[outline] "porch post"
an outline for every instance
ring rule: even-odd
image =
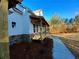
[[[40,32],[41,42],[42,40],[42,21],[40,17],[41,22],[40,23],[41,27],[40,28]]]
[[[8,0],[0,0],[0,59],[10,59],[9,54],[9,44],[8,31]]]
[[[45,27],[45,36],[47,34],[46,31],[46,24]]]

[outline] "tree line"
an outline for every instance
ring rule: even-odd
[[[49,23],[50,25],[49,29],[51,33],[68,33],[79,32],[79,15],[77,15],[73,18],[67,19],[69,18],[62,18],[57,15],[56,15],[54,16],[53,16]]]

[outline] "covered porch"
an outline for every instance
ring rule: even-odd
[[[44,39],[45,38],[47,33],[48,33],[49,27],[49,25],[46,21],[43,16],[30,16],[32,24],[33,24],[33,32],[34,36],[33,39],[38,40]]]

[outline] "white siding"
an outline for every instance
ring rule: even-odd
[[[27,12],[27,10],[25,10],[23,11],[23,15],[21,15],[12,10],[13,12],[15,12],[10,15],[8,15],[8,24],[9,28],[8,26],[9,36],[23,34],[32,34],[33,32],[33,24],[32,26],[31,19],[30,20],[29,16]],[[12,27],[12,22],[16,22],[16,25],[13,29]]]

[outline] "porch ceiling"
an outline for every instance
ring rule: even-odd
[[[49,26],[49,25],[44,18],[45,17],[39,16],[30,16],[32,24],[36,24],[41,25],[42,23],[42,26]]]

